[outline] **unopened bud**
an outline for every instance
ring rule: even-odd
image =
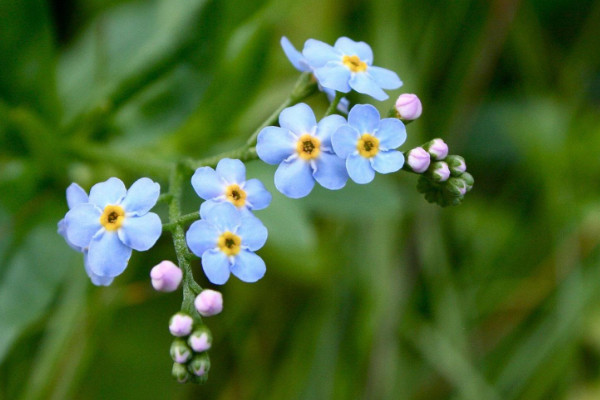
[[[417,95],[413,94],[401,94],[398,98],[395,104],[395,108],[398,113],[399,118],[403,120],[413,120],[419,118],[422,112],[422,105],[420,100]]]
[[[407,158],[407,164],[414,172],[419,173],[425,172],[428,168],[430,164],[430,154],[421,147],[417,147],[409,151]]]
[[[197,310],[200,315],[206,317],[218,314],[222,311],[223,307],[223,302],[222,295],[220,292],[208,289],[207,289],[198,294],[194,303]]]
[[[450,176],[450,171],[447,164],[443,161],[439,161],[432,164],[431,175],[433,180],[437,182],[442,182],[447,180]]]
[[[196,376],[205,376],[210,368],[210,361],[209,357],[207,353],[203,353],[196,355],[188,365],[189,372]]]
[[[461,197],[465,195],[467,191],[467,186],[464,180],[460,178],[453,177],[448,180],[445,189],[451,196],[456,197]]]
[[[187,370],[185,365],[178,363],[174,363],[172,369],[172,376],[180,383],[185,383],[190,377],[190,375]]]
[[[466,172],[460,176],[461,179],[465,181],[467,187],[467,191],[470,191],[472,188],[474,184],[474,179],[472,175],[470,173]]]
[[[183,340],[179,339],[175,339],[172,343],[170,350],[170,354],[173,360],[177,363],[183,364],[190,360],[192,355],[191,349],[187,345]]]
[[[192,330],[193,322],[192,318],[188,315],[183,313],[176,313],[171,319],[169,325],[169,329],[172,335],[179,337],[186,336],[190,334]]]
[[[445,161],[448,165],[452,175],[455,176],[459,176],[463,174],[466,170],[466,164],[464,158],[460,156],[456,155],[451,155],[446,157]]]
[[[424,147],[429,153],[434,160],[443,160],[448,154],[448,147],[446,143],[442,139],[436,138],[427,143]]]
[[[209,330],[205,326],[201,326],[201,327],[197,329],[192,333],[188,339],[188,343],[190,347],[194,350],[194,352],[200,353],[208,350],[211,348],[212,340],[212,336]]]
[[[171,292],[177,289],[182,279],[182,270],[170,261],[166,260],[153,267],[150,273],[153,287],[158,291],[167,292]]]

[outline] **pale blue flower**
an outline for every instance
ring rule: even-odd
[[[231,272],[243,282],[255,282],[262,278],[266,271],[265,263],[255,252],[265,244],[268,233],[261,221],[250,213],[241,213],[230,202],[222,202],[206,201],[201,205],[200,210],[201,219],[192,224],[186,234],[187,243],[192,252],[202,258],[202,266],[206,276],[214,284],[223,284],[227,282]]]
[[[300,198],[309,194],[313,188],[315,180],[322,186],[332,190],[341,189],[345,184],[348,178],[343,160],[335,155],[331,146],[331,136],[335,130],[347,121],[339,115],[331,115],[324,118],[317,124],[313,111],[308,105],[301,103],[294,106],[284,109],[279,116],[280,127],[266,127],[258,134],[256,150],[260,159],[269,164],[279,164],[275,176],[275,186],[282,193],[291,198]]]
[[[306,59],[292,44],[286,37],[281,37],[281,45],[284,52],[289,60],[296,69],[302,72],[309,72],[314,73],[314,68],[311,67]],[[340,99],[340,101],[337,106],[337,109],[342,112],[347,114],[349,107],[349,100],[345,97]],[[334,100],[336,92],[319,84],[319,89],[325,93],[330,103]]]
[[[312,68],[320,86],[340,92],[347,93],[352,90],[369,95],[378,100],[385,100],[389,96],[381,89],[397,89],[403,84],[395,72],[372,65],[373,59],[373,54],[369,45],[363,42],[357,42],[345,37],[340,37],[333,47],[321,41],[310,39],[306,41],[302,54],[306,63]]]
[[[376,171],[383,174],[397,171],[401,169],[404,163],[404,157],[402,152],[394,150],[406,141],[406,130],[404,124],[396,118],[390,118],[380,119],[380,114],[374,106],[366,104],[367,105],[357,105],[352,108],[348,116],[348,123],[338,128],[332,136],[332,144],[336,154],[344,160],[350,178],[357,183],[364,184],[372,181]]]
[[[58,222],[58,232],[65,240],[70,247],[79,252],[83,253],[84,259],[84,267],[93,284],[99,286],[107,286],[111,284],[114,278],[110,277],[105,277],[97,275],[91,271],[88,261],[88,248],[81,247],[74,244],[67,238],[67,226],[66,219],[64,218]],[[88,202],[88,196],[84,189],[74,182],[66,189],[66,196],[69,209],[75,207],[76,205]]]
[[[216,170],[210,167],[202,167],[197,169],[192,177],[191,182],[193,187],[196,192],[202,199],[220,202],[228,201],[237,207],[240,211],[245,212],[253,210],[260,210],[266,208],[271,202],[271,194],[267,191],[262,183],[257,179],[246,180],[246,169],[244,165],[240,160],[226,158],[219,161],[217,165]]]
[[[144,251],[152,247],[161,235],[162,225],[159,216],[148,211],[156,204],[160,191],[160,185],[147,178],[142,178],[137,181],[127,190],[122,181],[115,177],[92,186],[87,203],[75,200],[63,223],[66,228],[66,240],[75,248],[82,249],[87,255],[85,265],[94,281],[94,276],[105,283],[122,273],[126,267],[133,250]],[[78,199],[83,198],[79,192]]]

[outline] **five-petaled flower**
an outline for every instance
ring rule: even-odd
[[[341,37],[336,42],[333,47],[323,42],[313,39],[306,40],[302,53],[307,64],[314,70],[314,74],[321,86],[340,92],[347,93],[352,90],[369,95],[378,100],[385,100],[389,96],[381,89],[396,89],[402,86],[402,82],[395,72],[372,65],[373,59],[373,54],[369,45],[363,42],[357,42],[345,37]]]
[[[92,187],[86,202],[81,194],[73,195],[74,203],[64,219],[67,242],[87,253],[86,269],[89,268],[90,277],[95,284],[105,284],[123,272],[126,266],[133,250],[144,251],[152,247],[161,235],[162,225],[159,216],[148,211],[156,204],[160,191],[160,186],[146,177],[135,181],[128,191],[122,181],[117,178],[111,178],[106,181],[97,184]],[[93,281],[99,279],[100,283]]]
[[[376,171],[380,173],[390,173],[400,170],[405,162],[402,152],[393,150],[403,144],[406,138],[406,132],[404,124],[400,120],[393,118],[386,118],[380,121],[380,114],[374,106],[366,104],[367,105],[357,105],[352,108],[348,116],[348,124],[342,126],[336,130],[332,137],[332,145],[337,155],[345,160],[347,170],[351,179],[357,183],[364,184],[372,181]]]
[[[267,191],[262,183],[257,179],[246,180],[246,170],[244,164],[239,160],[226,158],[219,161],[215,170],[210,167],[202,167],[197,169],[192,177],[191,182],[193,187],[198,195],[205,200],[211,200],[219,202],[228,201],[234,205],[242,212],[253,210],[260,210],[265,208],[271,203],[271,194]]]
[[[338,115],[331,115],[324,118],[317,124],[313,111],[308,105],[301,103],[294,106],[284,109],[279,116],[280,127],[269,126],[264,128],[258,135],[256,150],[260,159],[269,164],[279,164],[274,179],[276,188],[285,195],[291,198],[300,198],[310,194],[316,180],[321,186],[333,190],[343,188],[348,178],[344,165],[344,161],[335,155],[331,143],[331,136],[336,129],[346,123],[345,119]]]
[[[202,258],[202,267],[209,281],[215,284],[226,284],[231,272],[244,282],[255,282],[264,276],[266,269],[264,261],[255,252],[265,244],[268,233],[261,221],[250,213],[243,213],[239,211],[229,202],[223,202],[205,201],[200,208],[201,219],[192,224],[186,234],[187,243],[192,252]]]

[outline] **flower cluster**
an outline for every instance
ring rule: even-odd
[[[109,285],[113,279],[125,270],[133,249],[139,251],[145,251],[152,247],[161,235],[162,229],[161,219],[154,213],[148,211],[156,204],[160,191],[160,185],[147,178],[142,178],[137,181],[127,190],[122,181],[117,178],[111,178],[92,187],[88,196],[82,188],[73,183],[67,190],[67,201],[70,209],[58,225],[58,230],[70,246],[84,255],[84,267],[94,285]]]
[[[423,146],[412,149],[407,154],[407,162],[406,169],[419,174],[422,174],[419,179],[417,187],[418,191],[424,194],[427,201],[431,203],[436,203],[442,206],[455,205],[460,204],[466,193],[472,189],[474,183],[474,179],[466,170],[466,164],[463,157],[456,155],[448,155],[449,150],[447,144],[441,139],[437,138],[427,143]]]
[[[172,317],[169,324],[169,330],[175,338],[172,343],[170,349],[170,355],[173,360],[172,375],[178,382],[183,383],[191,380],[197,383],[202,383],[207,380],[210,367],[210,360],[207,352],[210,348],[212,344],[212,336],[207,327],[200,322],[195,320],[189,315],[180,311]]]

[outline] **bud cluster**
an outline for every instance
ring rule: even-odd
[[[175,338],[172,343],[170,349],[170,355],[174,362],[172,369],[172,375],[178,382],[183,383],[190,381],[196,383],[203,383],[207,380],[210,367],[210,360],[207,352],[210,348],[212,343],[212,336],[206,325],[194,321],[192,317],[180,311],[172,317],[168,328]]]
[[[424,194],[427,201],[431,203],[436,203],[442,207],[460,204],[466,193],[472,189],[474,179],[466,170],[466,164],[463,157],[456,155],[448,155],[449,150],[447,144],[441,139],[437,138],[432,140],[424,145],[411,150],[406,154],[407,162],[405,168],[420,175],[417,187],[418,191]]]

